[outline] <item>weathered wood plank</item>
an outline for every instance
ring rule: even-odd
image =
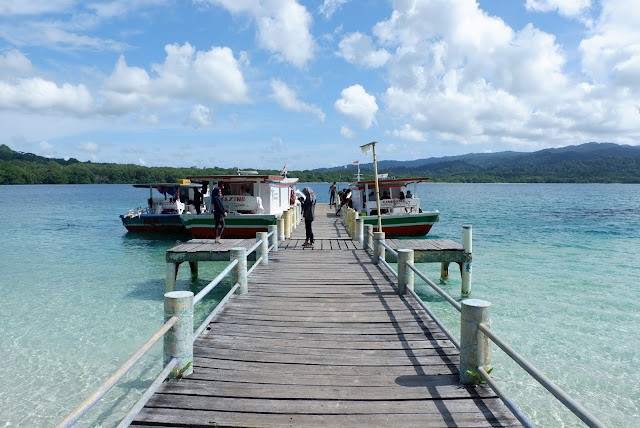
[[[350,376],[355,374],[372,376],[388,374],[391,369],[389,365],[381,366],[372,364],[355,366],[350,365],[320,364],[313,365],[278,363],[255,362],[214,358],[206,358],[194,357],[194,366],[198,368],[207,368],[219,370],[228,370],[249,371],[261,373],[277,373],[282,375],[293,374],[313,374],[331,377],[342,376]],[[392,372],[397,376],[413,376],[417,374],[428,375],[458,375],[459,371],[454,363],[448,364],[430,365],[419,367],[420,372],[415,371],[417,366],[401,365],[393,367]]]
[[[427,417],[423,414],[416,414],[404,413],[400,415],[392,414],[369,414],[347,415],[317,414],[289,414],[222,412],[203,410],[184,411],[179,413],[166,409],[159,408],[152,412],[144,412],[140,414],[141,421],[154,424],[140,426],[179,426],[183,427],[198,426],[235,427],[240,426],[248,428],[257,427],[316,427],[321,428],[346,427],[380,427],[384,426],[401,428],[408,427],[422,427],[426,428],[437,427],[500,427],[521,426],[516,423],[506,423],[499,421],[493,413],[482,415],[465,413],[453,414],[447,411],[444,405],[445,409],[432,417]]]
[[[179,406],[192,410],[203,410],[257,413],[285,413],[302,414],[309,413],[309,403],[302,400],[278,400],[217,397],[195,396],[191,400],[179,394],[158,394],[149,404],[154,407],[175,408]],[[468,413],[468,407],[464,399],[449,399],[445,403],[435,400],[419,400],[390,401],[359,401],[345,400],[317,401],[313,410],[327,414],[343,415],[348,414],[389,414],[416,413],[432,416],[441,412],[441,407],[443,403],[449,413]],[[483,403],[490,412],[497,413],[501,412],[500,400],[493,398],[484,398]]]
[[[178,381],[165,382],[134,421],[135,426],[324,427],[454,427],[520,426],[491,389],[463,387],[458,383],[460,353],[411,297],[398,295],[393,276],[372,262],[371,254],[361,250],[361,244],[350,240],[339,218],[326,205],[318,204],[314,224],[315,250],[302,248],[305,235],[303,223],[269,256],[269,266],[259,265],[249,278],[249,294],[235,295],[194,344],[194,375]],[[226,255],[225,245],[253,246],[253,239],[221,245],[210,242],[195,242],[174,247],[173,256],[205,261]],[[459,245],[450,240],[387,240],[393,248],[415,248],[439,257],[460,257]]]

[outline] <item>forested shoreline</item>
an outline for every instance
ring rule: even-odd
[[[516,160],[512,159],[488,165],[480,165],[461,160],[447,160],[409,167],[399,164],[381,171],[397,178],[414,177],[428,177],[434,182],[490,183],[494,182],[515,183],[640,183],[640,156],[633,154],[617,154],[609,151],[605,154],[589,157],[568,156],[554,158],[537,156],[530,156]],[[5,145],[0,145],[0,185],[51,184],[133,184],[155,182],[173,182],[189,176],[235,174],[236,168],[200,168],[150,167],[126,164],[81,162],[75,159],[55,159],[14,151]],[[353,181],[356,170],[355,164],[340,168],[297,171],[288,171],[289,176],[299,178],[301,182],[344,182]],[[371,165],[362,165],[363,179],[372,179]],[[262,174],[280,175],[278,170],[258,170]]]

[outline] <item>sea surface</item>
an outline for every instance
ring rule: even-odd
[[[440,222],[435,224],[428,238],[448,238],[460,242],[463,223],[473,225],[473,274],[472,297],[491,301],[491,329],[608,427],[640,427],[640,185],[562,184],[423,184],[416,187],[424,210],[440,209]],[[148,192],[128,185],[36,185],[32,186],[0,186],[0,270],[0,353],[4,362],[0,368],[0,427],[50,427],[58,423],[128,359],[163,323],[163,295],[165,284],[165,251],[187,238],[181,235],[154,240],[145,235],[127,233],[118,216],[146,202]],[[585,426],[495,346],[492,350],[493,378],[539,427],[574,427]],[[161,369],[161,347],[159,343],[77,426],[87,427],[115,427]],[[459,331],[459,313],[419,282],[416,289],[453,332]],[[193,284],[187,268],[180,269],[177,287],[198,292],[227,265],[223,261],[200,265],[200,279]],[[198,305],[195,325],[199,325],[229,287],[226,282],[218,292]],[[459,300],[461,278],[452,264],[449,279],[441,285]],[[321,202],[328,202],[328,184],[310,184]],[[420,266],[434,281],[439,279],[439,264]]]

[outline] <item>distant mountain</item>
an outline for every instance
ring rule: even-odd
[[[379,172],[398,177],[427,177],[436,182],[557,182],[640,183],[640,147],[607,143],[591,143],[554,149],[547,149],[529,153],[508,151],[496,153],[481,153],[404,161],[379,161]],[[171,182],[188,176],[205,175],[232,174],[236,170],[216,167],[206,169],[196,168],[146,167],[137,165],[105,164],[48,158],[29,153],[15,152],[5,145],[0,145],[0,184],[129,183],[160,182]],[[340,181],[353,177],[357,166],[350,164],[347,170],[342,167],[309,171],[290,171],[290,176],[299,178],[301,182],[317,182]],[[359,166],[365,178],[372,178],[373,164],[363,164]],[[262,170],[261,173],[278,174],[276,170]]]
[[[602,143],[590,142],[585,144],[553,149],[546,149],[534,152],[517,152],[509,151],[494,153],[481,153],[404,161],[378,161],[378,172],[398,176],[426,176],[436,181],[481,182],[625,182],[640,183],[640,147],[610,143]],[[374,167],[370,164],[360,164],[360,172],[372,174]],[[348,169],[353,170],[355,166],[350,165]],[[324,171],[340,170],[333,168]]]

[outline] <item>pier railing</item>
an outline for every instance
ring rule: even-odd
[[[525,414],[504,393],[488,373],[491,366],[491,356],[489,340],[495,344],[567,408],[589,427],[604,428],[603,424],[513,349],[494,332],[489,328],[489,312],[490,302],[477,299],[464,299],[460,304],[445,291],[428,278],[414,266],[413,250],[400,249],[396,251],[385,242],[384,232],[373,232],[373,262],[382,264],[397,278],[399,294],[411,294],[418,304],[424,309],[450,340],[460,351],[460,383],[470,385],[477,383],[481,377],[494,391],[525,427],[536,427]],[[414,274],[419,277],[461,314],[461,333],[459,342],[414,291]],[[471,248],[471,226],[465,225],[463,229],[463,245],[466,251]],[[398,266],[397,272],[385,259],[386,250],[396,257]],[[365,250],[371,249],[365,238]],[[371,232],[370,228],[365,234],[365,237]]]
[[[189,291],[175,291],[167,292],[164,297],[165,324],[109,378],[93,393],[59,423],[56,428],[71,427],[109,392],[130,370],[136,363],[140,361],[161,338],[165,337],[164,368],[117,427],[119,428],[128,426],[167,377],[175,370],[181,376],[193,373],[193,343],[234,294],[243,294],[248,292],[247,277],[259,264],[268,264],[269,251],[278,249],[278,232],[276,226],[271,226],[268,232],[257,232],[256,237],[256,244],[247,250],[243,247],[232,248],[230,254],[231,261],[225,269],[196,295]],[[193,331],[193,314],[195,304],[199,302],[220,283],[229,274],[234,285],[221,301],[197,329]],[[251,269],[247,270],[247,256],[256,251],[256,260]]]

